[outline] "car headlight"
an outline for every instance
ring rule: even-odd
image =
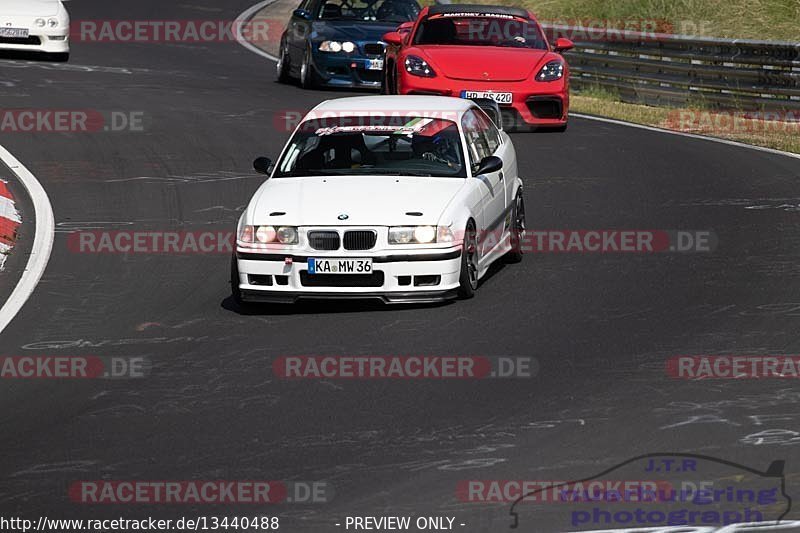
[[[55,18],[50,18],[49,20],[48,18],[47,25],[51,28],[55,28],[59,26],[59,20]]]
[[[254,226],[246,225],[241,227],[238,237],[238,240],[244,242],[249,243],[253,243],[254,233]]]
[[[410,227],[395,227],[389,228],[389,244],[427,244],[437,242],[437,227],[433,226],[412,226]]]
[[[46,24],[46,20],[42,18],[37,18],[35,21],[35,25],[38,27],[44,27]]]
[[[239,241],[249,243],[268,244],[272,243],[289,244],[298,244],[298,231],[296,227],[290,227],[286,226],[277,228],[273,226],[261,226],[243,225],[239,234]]]
[[[436,73],[426,61],[417,56],[410,55],[405,60],[405,67],[408,73],[418,76],[425,77],[435,77]]]
[[[450,227],[446,226],[439,226],[437,229],[437,235],[436,240],[440,243],[451,243],[455,241],[455,237]]]
[[[298,241],[298,233],[296,228],[292,227],[279,227],[277,231],[277,239],[279,243],[286,244],[296,244]]]
[[[273,226],[260,226],[256,228],[255,233],[256,242],[264,244],[269,243],[275,242],[277,236],[277,232]]]
[[[329,52],[334,53],[343,52],[350,53],[354,51],[356,47],[354,43],[348,41],[344,42],[334,41],[324,41],[320,43],[319,50],[322,52]]]
[[[564,65],[562,61],[558,60],[554,60],[545,64],[536,76],[536,81],[554,81],[562,78],[564,71]]]

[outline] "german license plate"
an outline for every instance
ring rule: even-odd
[[[308,273],[312,275],[315,274],[371,274],[373,265],[372,259],[362,259],[328,258],[322,259],[308,258]]]
[[[366,66],[367,70],[382,70],[384,65],[384,60],[382,59],[368,59],[367,62]]]
[[[0,37],[7,38],[29,38],[29,30],[25,28],[0,28]]]
[[[509,92],[479,91],[472,91],[464,90],[460,93],[462,98],[471,99],[478,99],[480,98],[491,99],[500,104],[511,104],[513,100],[513,93]]]

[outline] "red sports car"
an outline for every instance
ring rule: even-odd
[[[497,102],[501,108],[506,129],[542,128],[563,131],[567,128],[569,101],[569,69],[560,52],[573,48],[573,42],[561,37],[551,46],[534,15],[524,9],[509,7],[459,4],[455,5],[438,5],[424,8],[415,22],[402,24],[396,32],[387,33],[382,39],[388,44],[384,67],[383,92],[389,94],[443,95],[474,99],[488,98]]]

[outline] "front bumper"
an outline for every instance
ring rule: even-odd
[[[328,299],[335,298],[378,299],[387,303],[423,303],[441,301],[454,298],[459,286],[461,258],[461,246],[451,248],[369,252],[329,252],[309,251],[307,255],[294,255],[283,253],[254,253],[242,248],[237,249],[237,262],[239,274],[239,286],[244,302],[294,302],[300,299]],[[308,257],[319,258],[372,258],[374,271],[370,274],[312,275],[308,273]]]
[[[521,120],[525,125],[542,126],[562,126],[568,122],[569,96],[568,85],[565,80],[550,82],[523,81],[519,82],[500,82],[462,81],[439,77],[433,78],[425,78],[405,74],[400,85],[400,94],[434,95],[460,97],[462,90],[476,91],[512,92],[512,104],[508,105],[501,104],[500,108],[504,115],[504,121],[511,121],[505,127],[512,126]]]
[[[20,38],[0,38],[0,50],[25,51],[49,53],[68,53],[70,50],[69,37],[69,29],[46,29],[35,27],[28,27],[29,31],[29,37],[24,39]],[[25,28],[25,25],[19,25],[15,26]]]
[[[372,70],[368,68],[371,60],[380,59],[376,57],[342,55],[318,52],[314,56],[315,69],[323,85],[331,87],[360,88],[380,89],[383,76],[383,70]]]

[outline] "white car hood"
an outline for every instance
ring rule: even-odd
[[[59,0],[0,0],[0,24],[5,16],[33,16],[42,17],[57,16],[59,9]]]
[[[259,190],[250,205],[250,218],[252,224],[263,225],[324,226],[381,226],[404,225],[435,225],[450,201],[464,185],[465,178],[452,178],[348,176],[326,177],[274,178],[267,181]],[[422,213],[422,216],[410,216],[409,212]],[[273,215],[273,213],[285,213],[285,215]]]

